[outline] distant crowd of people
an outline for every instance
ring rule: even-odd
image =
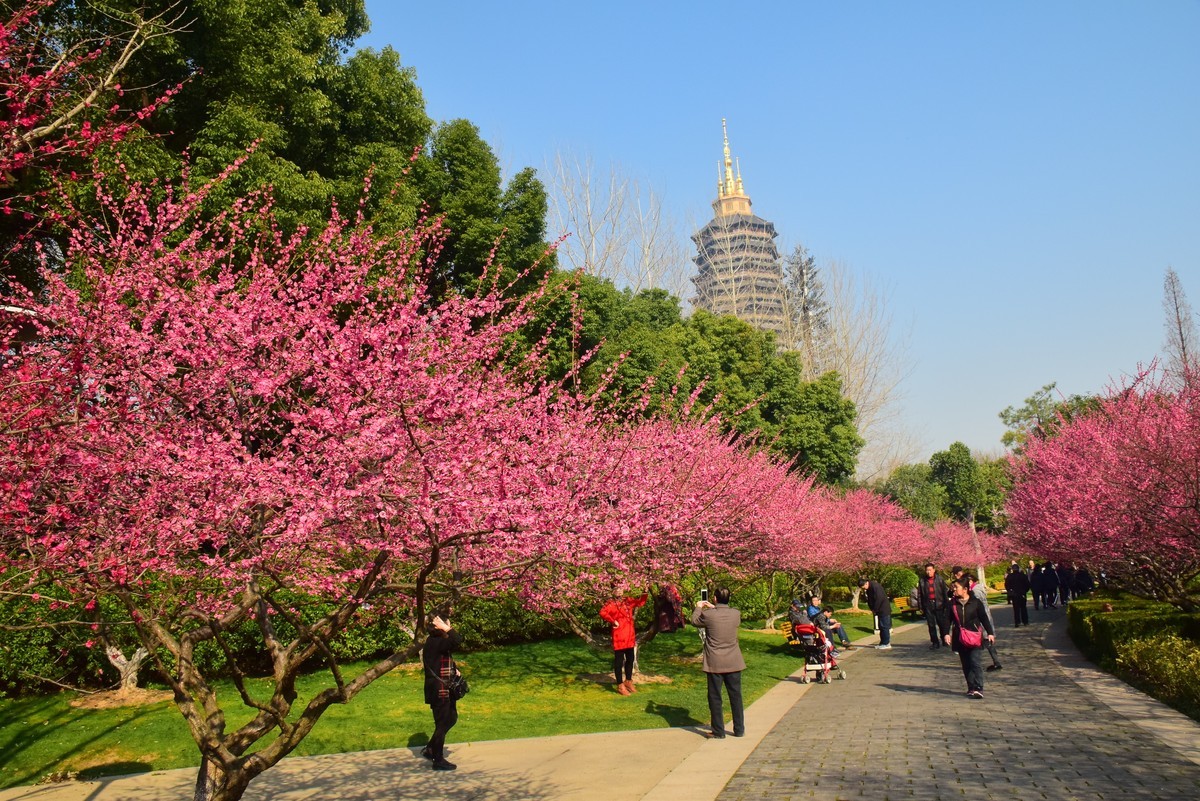
[[[1039,566],[1032,558],[1024,570],[1014,560],[1010,566],[1008,576],[1012,576],[1016,573],[1024,573],[1028,584],[1024,591],[1032,593],[1035,611],[1041,608],[1053,609],[1060,605],[1065,606],[1071,599],[1087,595],[1095,589],[1095,582],[1090,573],[1085,567],[1047,562]],[[1006,591],[1009,589],[1006,576]],[[1013,596],[1010,589],[1010,601]]]

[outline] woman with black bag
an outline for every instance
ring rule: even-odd
[[[424,647],[422,659],[425,673],[424,694],[426,703],[430,705],[434,722],[434,732],[429,743],[420,754],[431,760],[433,770],[447,771],[454,770],[457,766],[445,759],[444,750],[445,737],[457,721],[457,695],[455,688],[458,672],[454,661],[450,655],[453,650],[462,644],[462,636],[451,628],[451,624],[436,614],[430,621],[430,632]]]
[[[982,700],[983,676],[981,654],[985,630],[988,643],[994,641],[994,628],[980,601],[972,594],[970,580],[965,576],[952,582],[953,601],[949,617],[952,631],[944,636],[945,643],[958,653],[968,688],[967,697]]]

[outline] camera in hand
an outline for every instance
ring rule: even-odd
[[[709,597],[709,592],[707,588],[703,588],[701,591],[701,600],[707,602]]]

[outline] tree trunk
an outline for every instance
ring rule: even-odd
[[[205,756],[202,762],[198,773],[194,792],[193,801],[240,801],[251,779],[244,770],[227,771],[215,760]]]
[[[125,693],[136,689],[138,685],[138,676],[141,666],[149,656],[147,649],[139,646],[132,656],[126,659],[120,650],[113,646],[108,646],[105,652],[109,661],[118,671],[120,675],[119,692]]]
[[[987,585],[985,575],[985,565],[983,564],[982,551],[975,523],[975,511],[971,509],[968,522],[971,533],[973,545],[978,559],[976,579],[978,583],[983,585],[986,591]]]
[[[861,593],[862,592],[861,587],[855,587],[852,591],[852,607],[855,611],[859,611],[859,604]]]

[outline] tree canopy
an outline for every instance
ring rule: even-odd
[[[573,290],[545,312],[528,335],[532,342],[546,337],[551,368],[562,377],[581,354],[596,353],[579,378],[586,389],[602,388],[611,398],[628,398],[644,387],[651,399],[642,409],[651,413],[676,396],[694,394],[723,418],[732,431],[757,440],[826,483],[842,483],[853,474],[857,455],[863,444],[855,426],[856,413],[853,402],[844,397],[839,377],[831,372],[808,382],[799,354],[778,351],[773,336],[731,316],[718,316],[699,310],[684,319],[678,300],[663,290],[620,291],[607,281],[582,274],[560,274],[555,280],[571,284]]]
[[[168,13],[175,24],[142,44],[122,66],[120,86],[108,86],[93,115],[115,103],[151,104],[166,91],[172,99],[141,118],[135,135],[125,137],[103,161],[121,160],[123,180],[177,180],[186,168],[194,179],[211,179],[253,150],[240,169],[206,197],[210,213],[217,213],[250,191],[270,185],[279,222],[287,230],[325,225],[332,203],[349,210],[360,206],[382,233],[413,225],[423,213],[444,214],[454,232],[436,256],[445,288],[470,291],[479,266],[499,240],[496,262],[505,268],[498,279],[507,285],[536,265],[541,273],[553,266],[545,245],[546,193],[532,170],[523,170],[504,183],[495,155],[471,123],[459,119],[437,124],[428,117],[414,69],[403,65],[394,48],[351,50],[368,26],[363,0],[266,0],[261,2],[113,0],[103,6],[59,0],[38,9],[37,22],[54,28],[58,39],[88,42],[120,34],[132,19]],[[22,170],[4,189],[5,199],[24,198],[47,186],[41,170]],[[29,220],[11,215],[0,220],[0,238],[10,243],[29,230]],[[79,173],[91,172],[90,154],[69,163]],[[364,178],[372,176],[364,198]],[[86,189],[74,199],[83,203]]]

